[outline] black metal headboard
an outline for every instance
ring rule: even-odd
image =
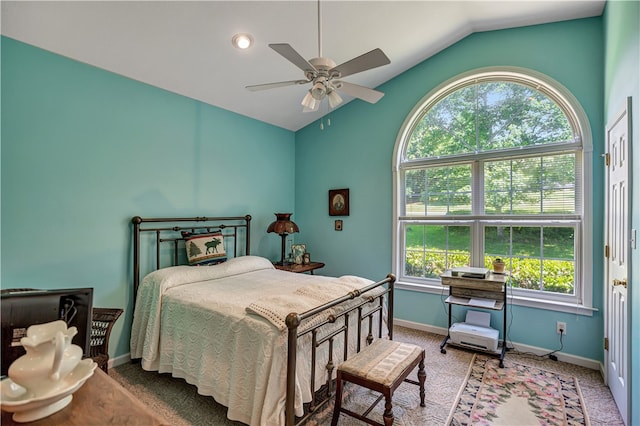
[[[135,300],[140,282],[141,258],[141,233],[153,233],[156,237],[154,242],[155,248],[155,270],[167,266],[179,265],[179,244],[184,241],[181,232],[188,231],[195,233],[220,231],[223,235],[226,247],[230,246],[227,241],[232,241],[233,247],[233,256],[237,258],[239,248],[244,249],[244,255],[250,255],[250,229],[251,215],[244,216],[218,217],[163,218],[143,218],[136,216],[132,218],[133,228],[133,270],[134,278],[133,282],[134,300]],[[161,247],[171,246],[172,254],[172,265],[161,265]],[[238,238],[244,236],[240,241],[238,245]],[[185,222],[191,223],[186,226]]]

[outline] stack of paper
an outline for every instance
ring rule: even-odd
[[[469,305],[471,305],[484,308],[494,308],[495,306],[496,301],[492,299],[476,298],[471,298],[469,301]]]

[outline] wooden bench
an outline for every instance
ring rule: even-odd
[[[424,349],[413,344],[397,342],[383,339],[378,339],[357,354],[347,360],[338,367],[337,374],[336,396],[332,422],[332,426],[337,425],[339,416],[341,412],[372,425],[383,425],[366,417],[366,416],[384,396],[385,402],[385,409],[383,414],[384,426],[391,426],[394,420],[392,409],[392,396],[397,387],[405,381],[419,386],[421,406],[425,407],[425,390],[424,386],[426,375],[424,368],[425,353]],[[359,414],[342,407],[342,398],[343,384],[346,381],[381,393],[380,397],[363,414]],[[418,381],[411,380],[406,377],[418,366]]]

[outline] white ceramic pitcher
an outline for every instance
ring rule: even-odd
[[[63,380],[78,364],[82,358],[83,352],[79,346],[71,344],[72,339],[77,333],[77,327],[68,328],[64,321],[59,320],[53,322],[30,326],[27,330],[27,336],[20,340],[27,353],[14,361],[9,368],[8,374],[13,382],[25,388],[30,397],[39,397],[47,395],[63,384]]]

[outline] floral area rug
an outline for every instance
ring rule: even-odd
[[[590,425],[579,386],[576,378],[508,361],[508,356],[504,361],[504,368],[499,368],[499,359],[474,354],[468,374],[450,414],[447,425],[570,425]]]

